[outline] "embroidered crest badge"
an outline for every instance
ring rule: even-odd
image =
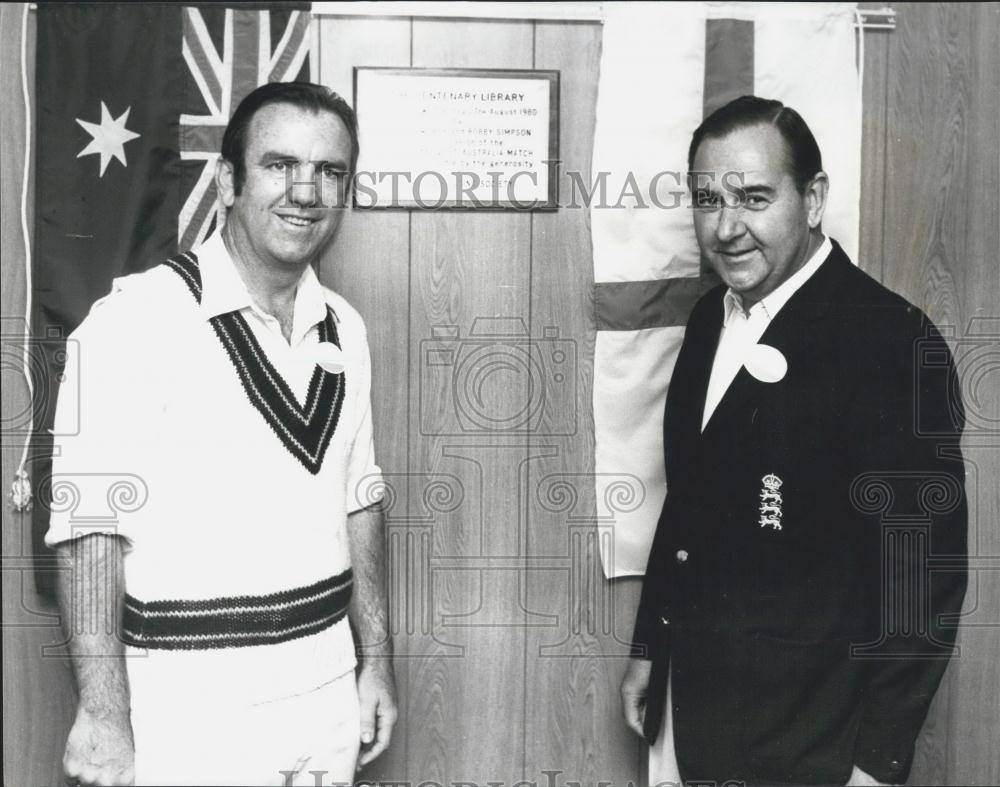
[[[782,496],[779,490],[783,483],[779,477],[772,473],[762,477],[762,488],[760,493],[759,522],[760,527],[770,527],[775,530],[782,530]]]

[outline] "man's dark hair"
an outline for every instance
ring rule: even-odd
[[[241,193],[246,174],[246,163],[245,159],[248,131],[253,118],[260,109],[271,104],[286,104],[316,113],[329,112],[339,117],[347,128],[351,141],[350,175],[354,173],[359,153],[358,127],[355,112],[348,103],[335,92],[321,85],[303,82],[274,82],[257,87],[241,101],[231,118],[224,133],[221,149],[221,156],[232,165],[234,173],[234,188],[236,196]]]
[[[778,101],[746,95],[729,102],[709,115],[694,132],[688,154],[688,166],[689,172],[694,170],[694,159],[699,145],[707,138],[722,138],[737,130],[759,125],[773,125],[785,141],[789,160],[788,165],[799,194],[804,193],[806,186],[815,175],[822,170],[821,153],[811,130],[798,112]]]

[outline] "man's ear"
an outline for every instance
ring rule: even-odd
[[[235,174],[232,164],[220,156],[216,164],[215,181],[220,200],[226,208],[231,208],[235,200]]]
[[[810,229],[815,229],[820,226],[825,210],[829,186],[829,179],[825,172],[819,171],[806,186],[805,195],[808,222]]]

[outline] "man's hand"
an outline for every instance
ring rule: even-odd
[[[646,707],[646,698],[652,665],[651,661],[643,659],[630,659],[628,668],[621,684],[620,690],[623,706],[623,714],[628,725],[637,735],[643,736],[643,725]]]
[[[869,787],[873,786],[880,787],[888,787],[887,783],[879,782],[868,774],[856,766],[854,766],[850,777],[847,783],[847,787]]]
[[[361,715],[361,750],[357,768],[361,768],[377,758],[390,744],[392,730],[397,718],[396,692],[391,664],[389,660],[374,659],[367,662],[362,668],[357,679],[357,684]]]
[[[100,718],[81,707],[78,711],[67,741],[63,762],[63,769],[68,782],[86,787],[120,787],[134,784],[134,747],[131,726],[128,718],[114,717]]]
[[[354,580],[354,590],[349,611],[350,619],[357,635],[358,651],[362,666],[357,678],[357,685],[361,715],[361,747],[358,764],[359,769],[378,757],[389,745],[392,729],[398,716],[392,666],[392,641],[388,631],[388,600],[386,571],[387,553],[385,539],[383,513],[378,505],[349,514],[347,529]]]

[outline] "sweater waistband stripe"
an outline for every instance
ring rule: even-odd
[[[279,643],[317,633],[345,618],[352,594],[353,578],[351,569],[311,585],[267,595],[227,597],[202,600],[141,601],[126,593],[123,620],[123,638],[126,644],[139,648],[162,649],[207,649]]]

